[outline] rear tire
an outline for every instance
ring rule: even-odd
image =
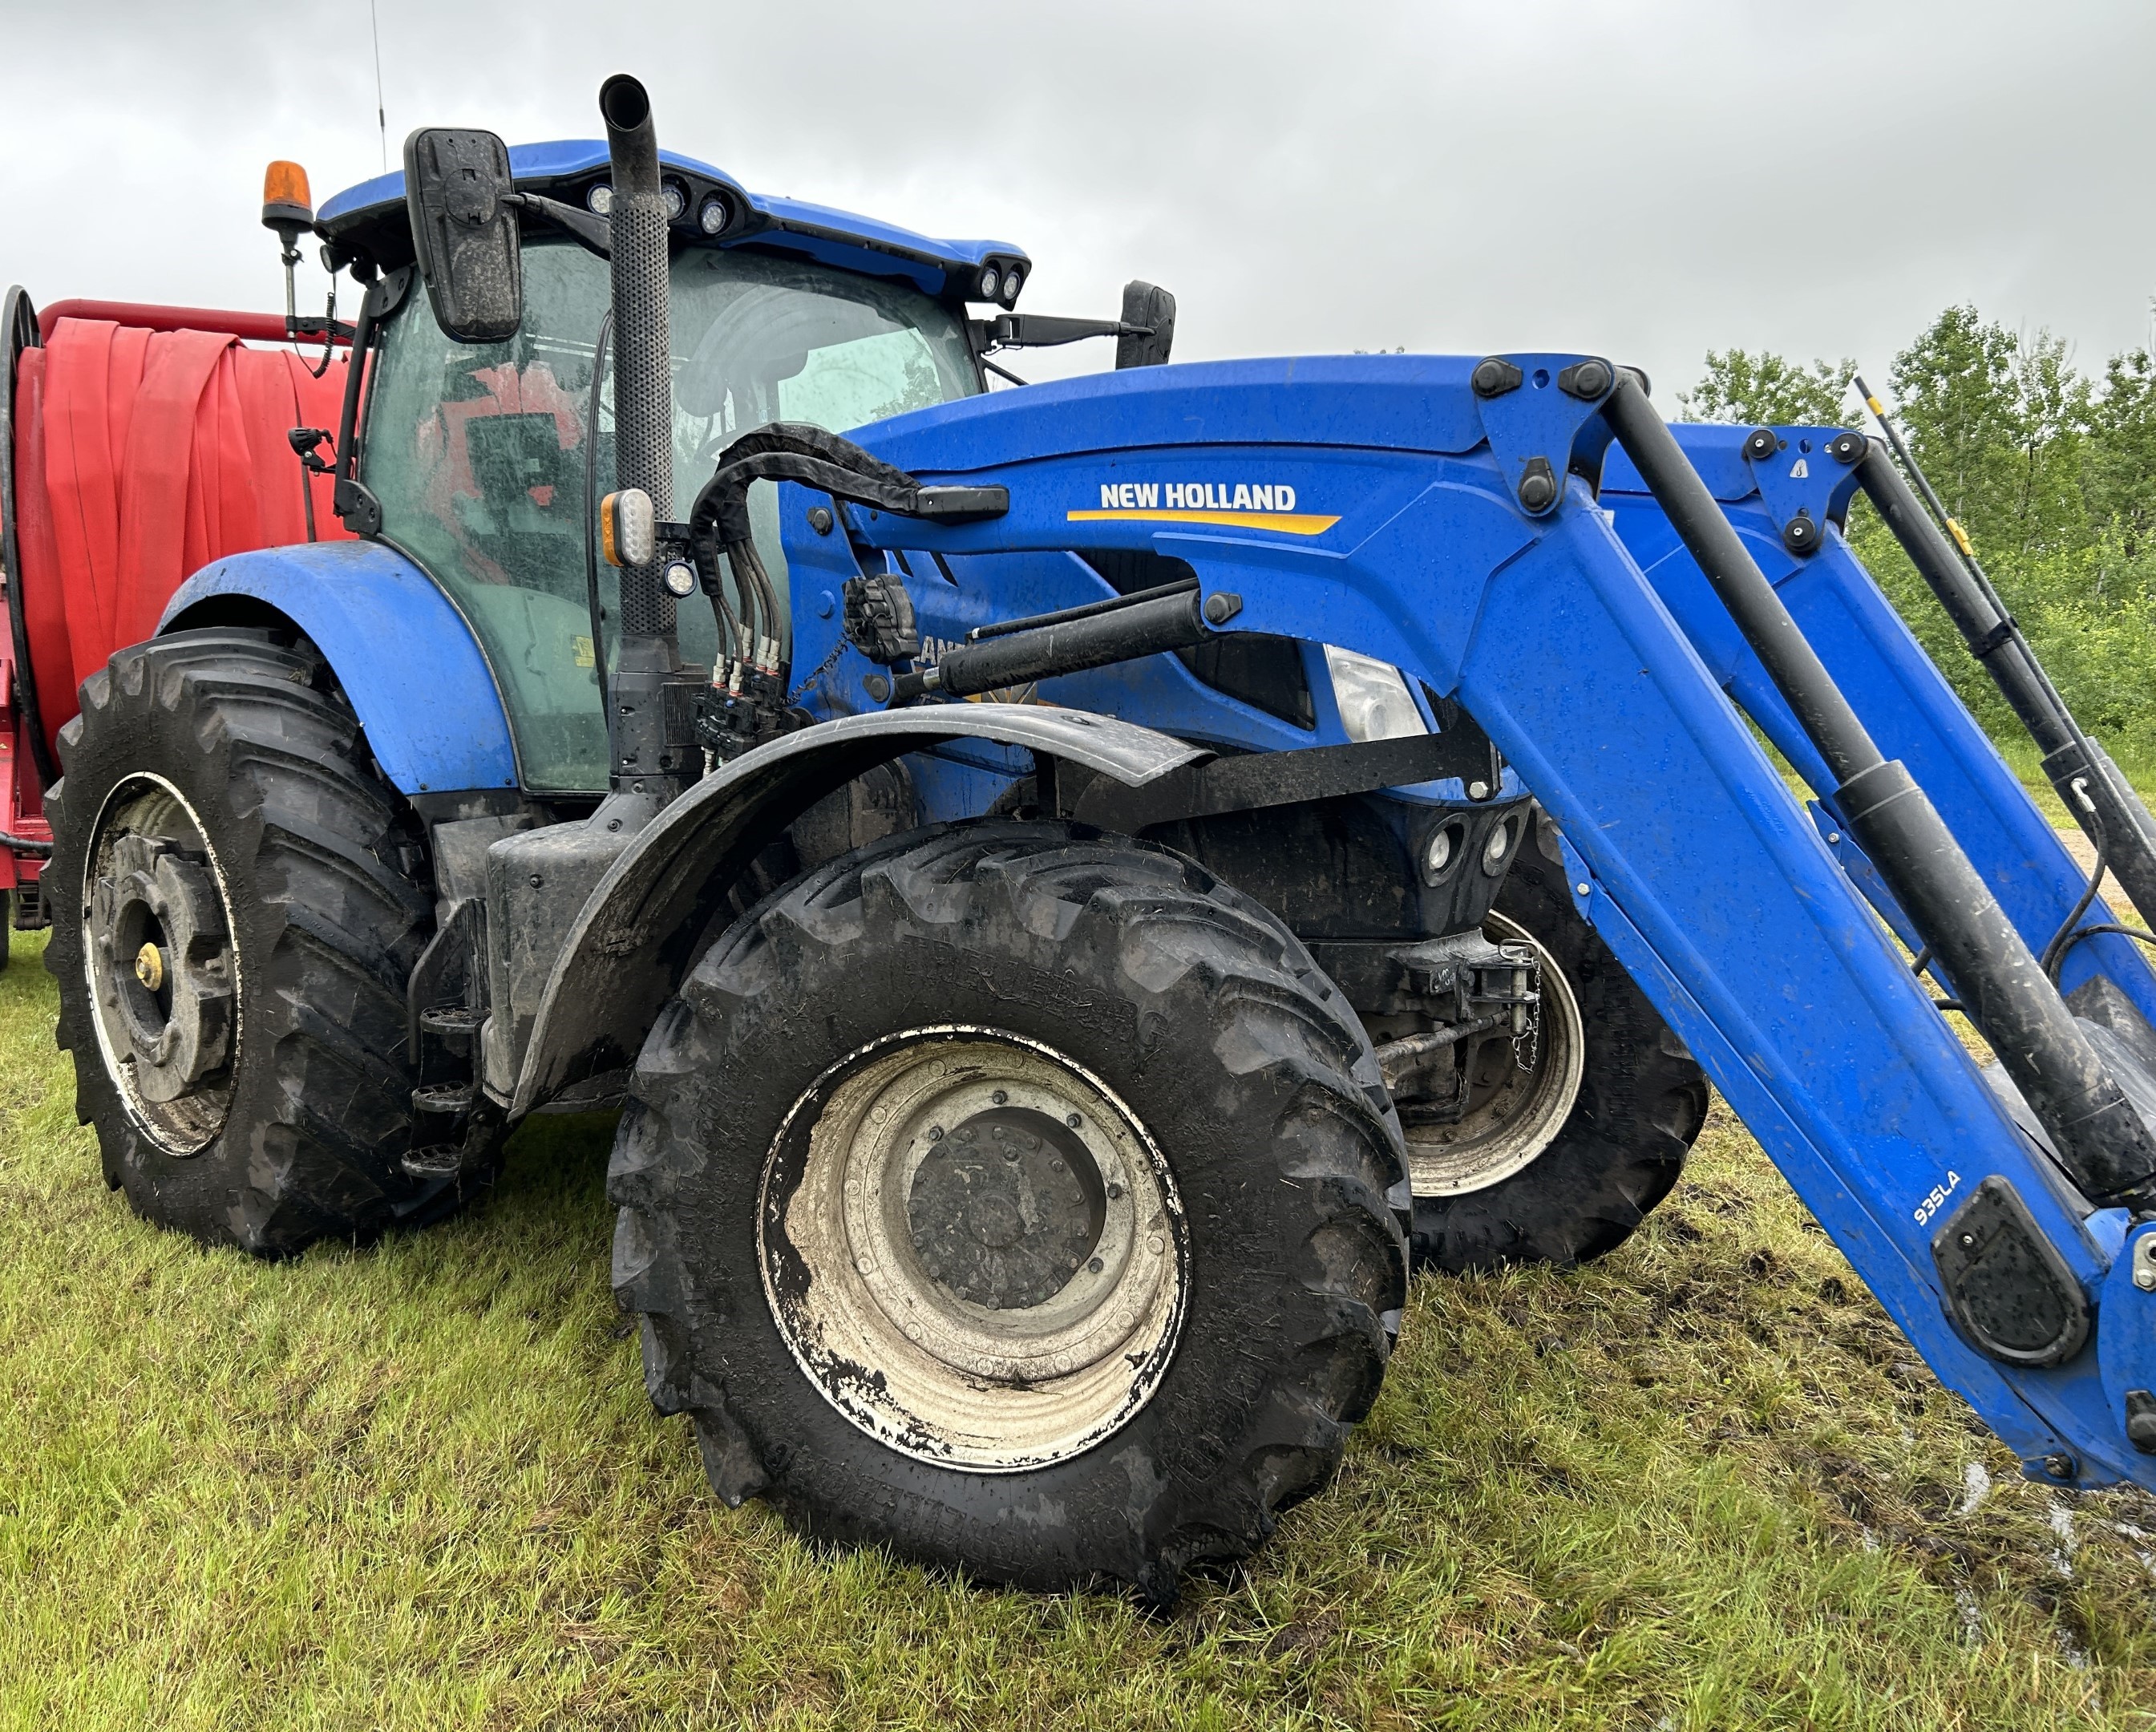
[[[265,633],[231,630],[184,632],[120,651],[83,686],[81,713],[59,736],[65,775],[47,797],[56,840],[44,881],[54,916],[46,961],[59,985],[59,1042],[75,1061],[78,1118],[97,1128],[106,1180],[150,1221],[264,1256],[293,1254],[322,1237],[357,1239],[441,1210],[446,1185],[410,1180],[398,1164],[409,1146],[412,1087],[403,989],[433,921],[430,901],[408,876],[410,843],[397,794],[374,769],[355,717],[309,647],[282,648]]]
[[[1490,936],[1509,939],[1527,934],[1543,951],[1545,1036],[1540,1062],[1547,1067],[1568,1056],[1577,1072],[1568,1110],[1532,1157],[1488,1185],[1447,1195],[1428,1195],[1419,1180],[1411,1239],[1416,1266],[1456,1272],[1535,1262],[1569,1267],[1606,1254],[1623,1243],[1675,1185],[1706,1118],[1709,1091],[1705,1074],[1572,902],[1550,825],[1543,818],[1517,855],[1498,897]],[[1409,1133],[1410,1167],[1416,1166],[1415,1132]],[[1577,1047],[1567,1056],[1558,1046],[1568,1037]]]
[[[1246,1555],[1270,1534],[1281,1508],[1322,1484],[1378,1392],[1404,1293],[1405,1246],[1394,1208],[1406,1202],[1399,1133],[1360,1023],[1277,919],[1178,855],[1064,825],[989,820],[900,836],[849,854],[770,896],[707,951],[646,1040],[610,1169],[618,1297],[641,1316],[648,1390],[661,1411],[692,1414],[711,1485],[729,1504],[762,1493],[805,1530],[1039,1590],[1118,1577],[1164,1603],[1190,1564]]]

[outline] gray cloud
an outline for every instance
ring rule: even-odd
[[[1362,347],[1592,349],[1645,364],[1667,405],[1712,346],[1854,356],[1882,375],[1895,349],[1949,301],[2070,337],[2085,363],[2147,340],[2156,249],[2145,186],[2156,124],[2143,85],[2156,56],[2156,10],[2128,3],[2031,8],[1993,3],[1746,8],[1694,0],[1308,7],[1262,3],[943,8],[421,3],[379,0],[390,148],[419,123],[489,125],[512,139],[590,135],[598,79],[624,68],[652,85],[664,140],[764,188],[861,209],[932,231],[1013,239],[1040,263],[1026,304],[1037,311],[1107,311],[1123,279],[1142,274],[1177,290],[1182,357]],[[280,296],[273,242],[256,226],[260,166],[273,155],[304,161],[321,198],[379,167],[365,5],[314,12],[251,3],[28,8],[0,0],[10,87],[0,112],[0,273],[46,301],[76,294],[269,307]]]

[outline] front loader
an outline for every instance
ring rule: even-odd
[[[1329,1472],[1377,1392],[1404,1303],[1409,1246],[1441,1267],[1607,1250],[1669,1189],[1715,1082],[1922,1353],[2041,1477],[2071,1486],[2156,1479],[2156,979],[2114,933],[2048,950],[2062,881],[1938,676],[1871,606],[1823,498],[1803,560],[1760,534],[1786,477],[1673,436],[1635,375],[1591,355],[1322,357],[1164,367],[1173,301],[1137,285],[1116,321],[1032,321],[1012,311],[1027,258],[752,195],[714,169],[659,152],[642,87],[618,77],[601,91],[608,143],[507,149],[485,132],[416,132],[403,171],[331,202],[315,227],[367,289],[325,471],[351,540],[231,554],[182,584],[152,639],[115,654],[62,733],[49,881],[65,1044],[111,1180],[150,1218],[271,1255],[433,1217],[486,1183],[504,1131],[542,1107],[619,1097],[614,1277],[660,1408],[690,1414],[716,1491],[771,1498],[807,1528],[1037,1587],[1111,1575],[1164,1599],[1192,1562],[1245,1555]],[[1115,372],[987,395],[998,345],[1112,334]],[[1902,932],[1999,1055],[1988,1083],[1896,941]],[[1818,823],[1791,799],[1732,696],[1819,789]]]

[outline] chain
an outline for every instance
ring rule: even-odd
[[[1538,949],[1535,953],[1530,969],[1532,1005],[1527,1027],[1522,1034],[1513,1036],[1512,1046],[1516,1068],[1522,1073],[1532,1073],[1540,1063],[1540,1038],[1542,1025],[1540,1000],[1541,955]]]
[[[798,704],[802,698],[821,680],[834,669],[849,645],[849,639],[842,632],[821,664],[805,677],[788,698],[788,707]]]

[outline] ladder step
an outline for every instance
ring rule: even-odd
[[[485,1013],[471,1007],[454,1005],[436,1006],[422,1011],[419,1017],[420,1027],[426,1031],[447,1036],[469,1036],[475,1033],[485,1019]]]
[[[457,1144],[441,1144],[413,1149],[402,1157],[401,1164],[407,1175],[422,1181],[456,1176],[462,1169],[462,1147]]]
[[[456,1117],[468,1112],[475,1103],[477,1093],[476,1084],[468,1081],[426,1086],[415,1089],[412,1096],[413,1108],[416,1113]]]

